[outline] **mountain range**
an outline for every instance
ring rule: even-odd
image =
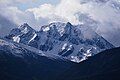
[[[72,25],[72,24],[68,22],[66,23],[56,22],[48,25],[42,26],[40,30],[38,31],[37,31],[32,28],[26,23],[18,27],[19,28],[12,29],[10,33],[4,38],[7,39],[7,40],[15,42],[24,44],[35,48],[40,50],[45,54],[55,54],[61,56],[70,60],[74,62],[78,62],[78,63],[82,61],[87,59],[90,56],[92,56],[104,50],[114,48],[114,45],[113,45],[106,40],[101,36],[99,35],[91,29],[85,25]]]

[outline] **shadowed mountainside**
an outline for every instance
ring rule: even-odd
[[[116,48],[116,49],[107,50],[98,54],[97,55],[92,57],[87,60],[82,62],[77,65],[76,65],[71,69],[63,73],[66,73],[61,76],[63,77],[59,77],[61,78],[57,80],[120,80],[120,75],[119,77],[120,73],[120,48]]]

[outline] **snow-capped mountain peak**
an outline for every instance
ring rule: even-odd
[[[30,31],[34,31],[34,29],[33,29],[26,23],[24,23],[24,24],[18,27],[18,29],[20,29],[22,33],[26,34],[27,33]]]
[[[42,26],[40,31],[36,31],[26,24],[22,25],[20,28],[14,29],[13,29],[16,34],[10,38],[7,39],[9,39],[16,42],[22,43],[28,45],[32,47],[34,47],[42,51],[46,54],[54,54],[59,55],[70,60],[75,62],[79,62],[84,60],[88,58],[88,57],[96,54],[104,50],[109,49],[115,47],[111,44],[101,36],[99,35],[87,26],[86,28],[86,25],[72,25],[72,24],[68,22],[69,23],[65,23],[55,22],[57,23],[52,23],[48,25]],[[10,33],[11,34],[7,36],[9,36],[12,34]],[[27,31],[29,32],[26,32]]]
[[[36,33],[35,35],[36,31],[30,27],[27,23],[24,23],[24,24],[20,26],[17,28],[11,30],[10,34],[5,37],[9,39],[10,39],[18,43],[20,42],[21,43],[29,44],[27,43],[30,42],[32,38],[33,39],[36,35]]]

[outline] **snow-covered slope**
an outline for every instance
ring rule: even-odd
[[[86,59],[88,58],[86,57],[92,56],[104,50],[109,49],[115,47],[107,41],[101,36],[99,35],[87,26],[86,28],[86,25],[73,25],[70,23],[64,23],[56,22],[48,25],[42,26],[40,31],[36,31],[29,26],[28,24],[24,24],[18,28],[17,29],[13,29],[9,35],[5,37],[8,39],[14,41],[18,43],[21,43],[26,44],[32,47],[34,47],[42,51],[47,55],[51,54],[55,54],[58,55],[63,56],[63,57],[75,62],[80,62]]]
[[[48,58],[48,59],[57,60],[55,59],[66,61],[68,61],[68,59],[66,59],[58,55],[54,54],[49,54],[47,55],[42,51],[38,49],[24,44],[20,43],[15,43],[17,42],[13,43],[15,42],[5,40],[1,38],[0,41],[0,50],[4,50],[2,51],[13,53],[11,54],[17,57],[24,58],[25,56],[26,55],[31,56],[35,58],[36,58],[35,55],[36,55]]]

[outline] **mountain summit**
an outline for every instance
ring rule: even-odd
[[[99,35],[87,26],[83,25],[72,25],[72,24],[68,22],[69,23],[54,22],[56,23],[52,23],[48,25],[46,25],[41,27],[40,31],[36,31],[30,27],[27,23],[24,24],[19,27],[12,30],[9,35],[6,36],[7,39],[18,43],[22,43],[27,45],[38,49],[42,51],[46,54],[55,54],[63,57],[75,62],[80,62],[86,59],[90,56],[92,56],[104,50],[109,49],[114,47],[113,45],[106,40],[101,36]]]

